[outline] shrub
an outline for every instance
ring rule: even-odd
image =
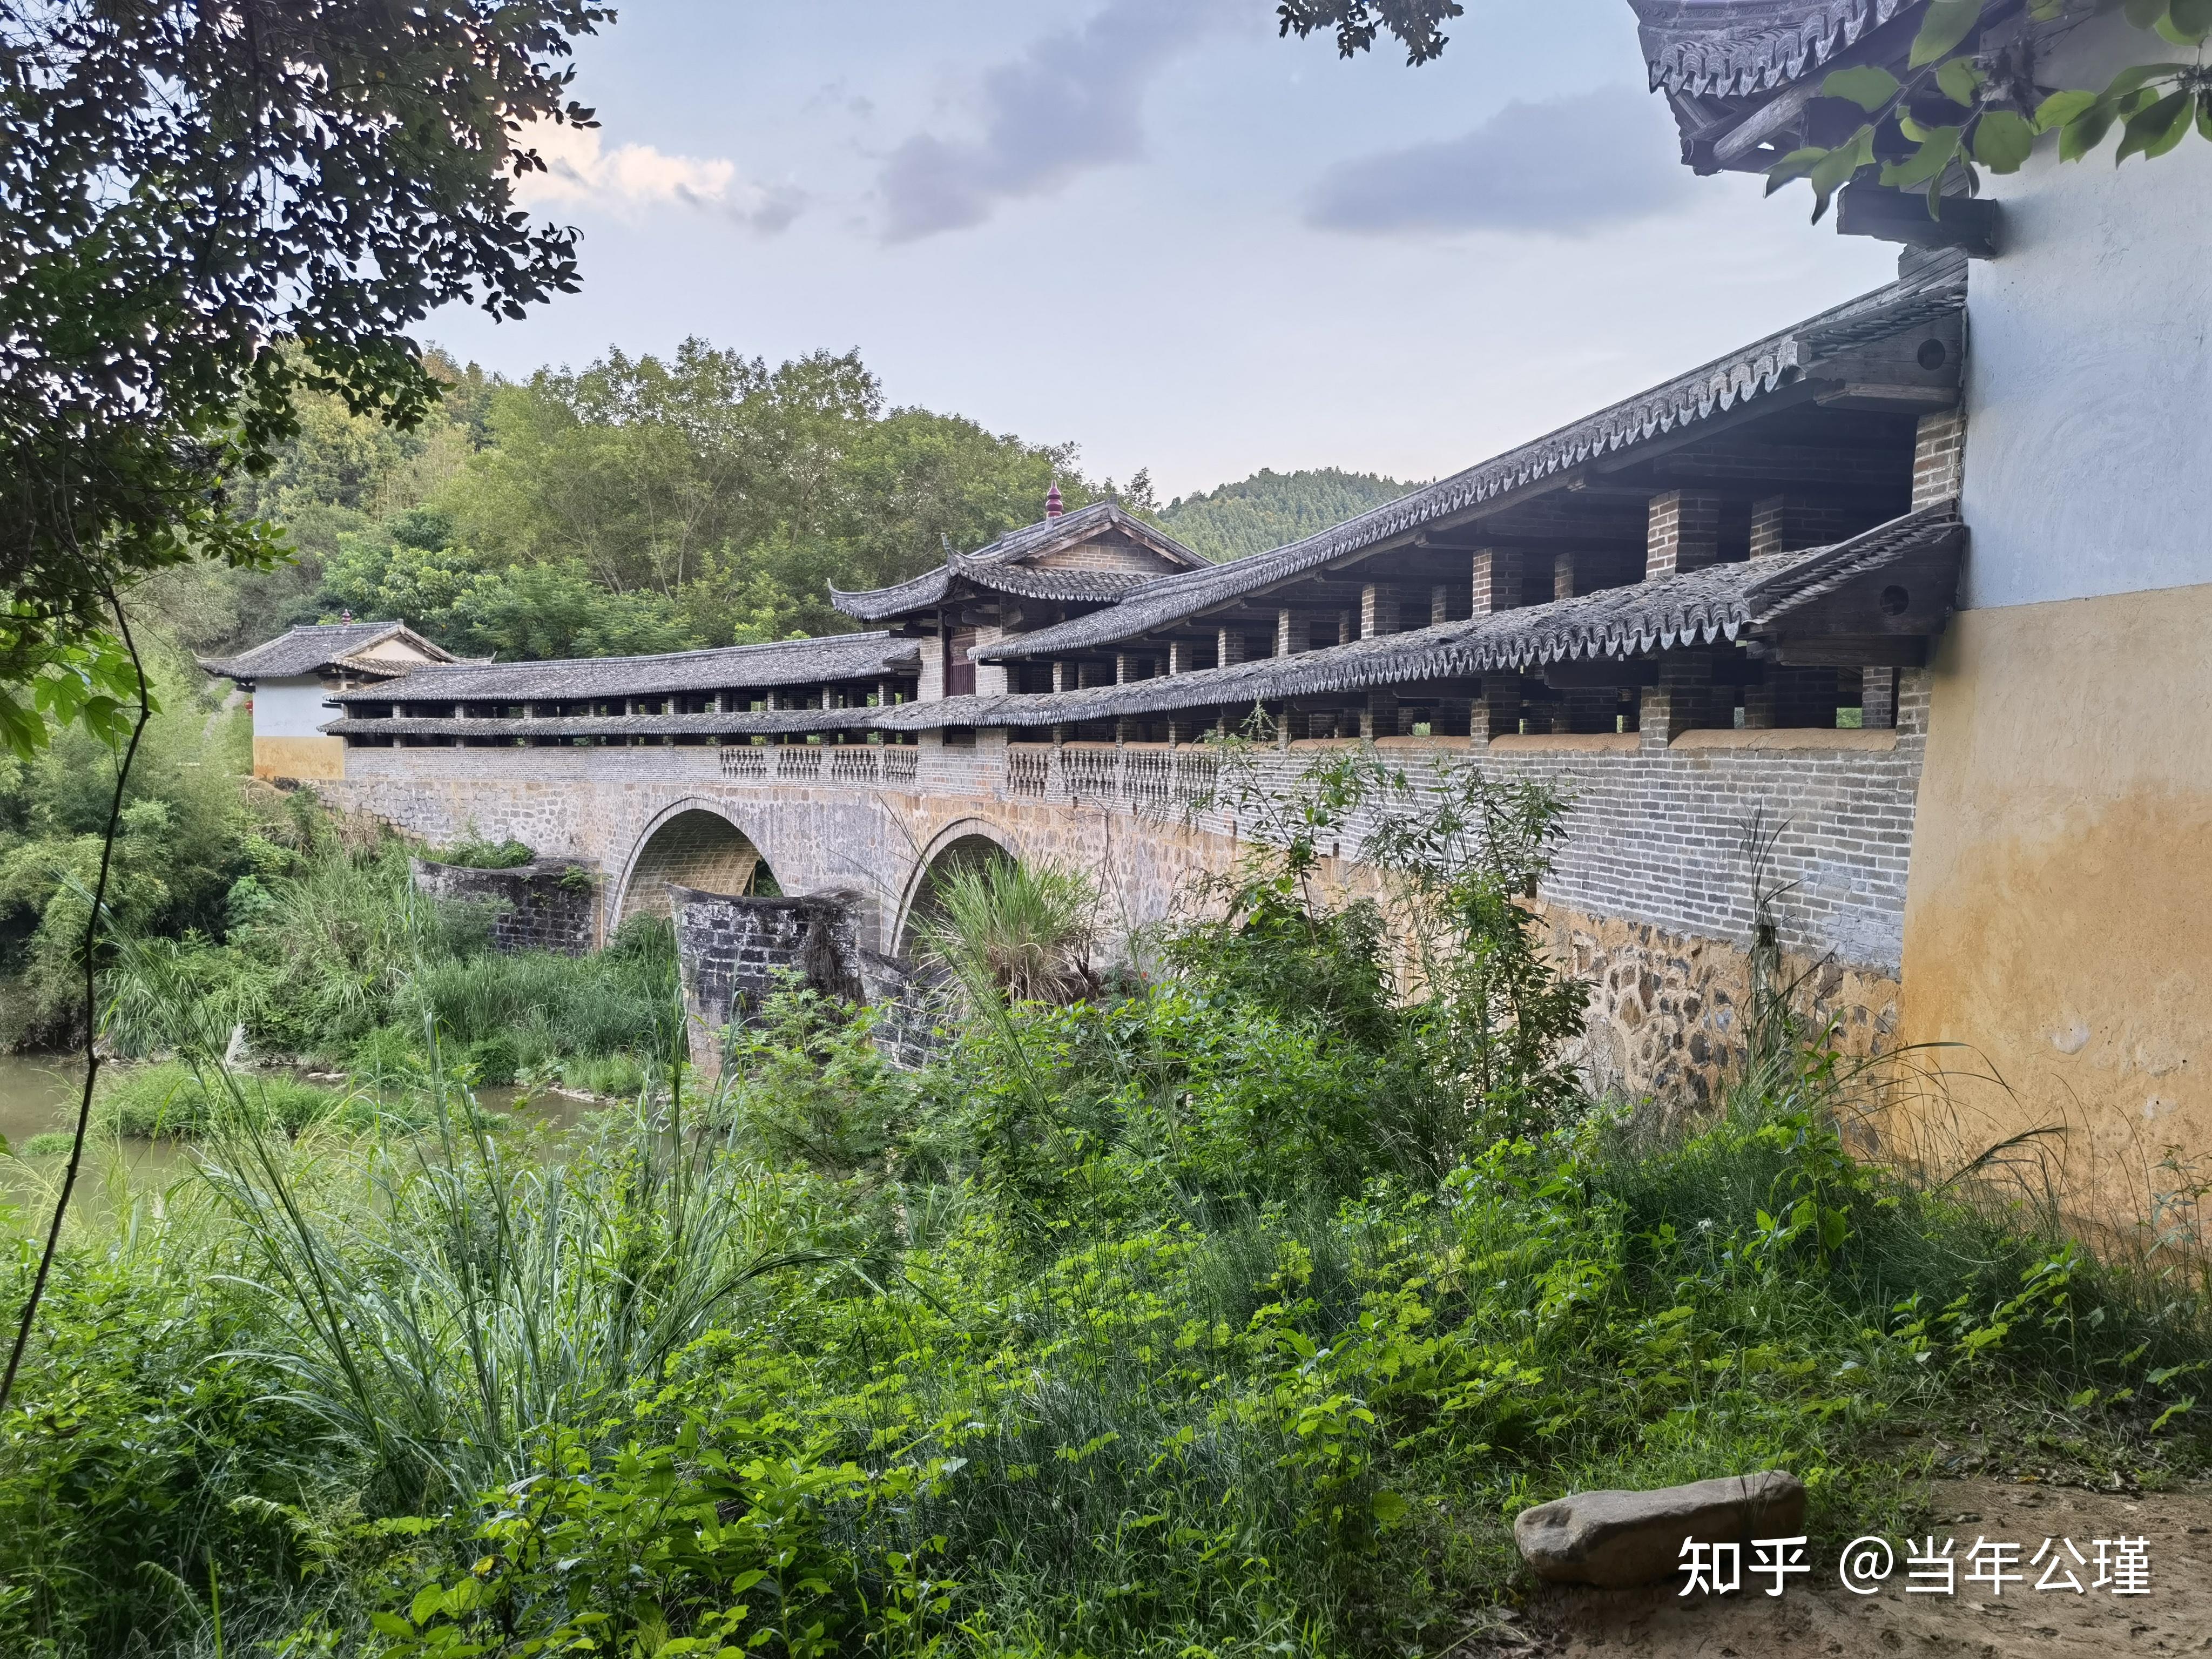
[[[94,1103],[94,1125],[105,1133],[148,1138],[200,1139],[213,1133],[226,1116],[240,1112],[252,1127],[289,1135],[343,1114],[351,1097],[281,1073],[237,1073],[227,1089],[220,1079],[179,1061],[144,1068],[105,1073],[116,1080],[100,1091]]]
[[[462,867],[494,870],[516,868],[532,864],[536,855],[531,848],[511,838],[492,843],[472,834],[447,847],[428,850],[423,856],[429,861]]]

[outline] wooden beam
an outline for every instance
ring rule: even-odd
[[[1869,179],[1847,185],[1838,194],[1837,225],[1840,234],[1866,236],[1923,248],[1961,248],[1972,258],[1989,259],[1996,258],[2002,221],[2000,205],[1991,199],[1945,196],[1938,201],[1940,217],[1929,214],[1925,196],[1887,188]]]

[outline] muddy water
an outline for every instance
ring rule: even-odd
[[[82,1059],[64,1055],[0,1055],[0,1134],[15,1158],[0,1159],[0,1205],[18,1206],[17,1225],[44,1223],[63,1172],[64,1160],[57,1155],[25,1156],[25,1145],[37,1135],[71,1129],[82,1086]],[[88,1155],[71,1208],[108,1202],[106,1176],[118,1156],[134,1188],[164,1186],[191,1168],[188,1142],[132,1139],[103,1143]],[[566,1129],[594,1108],[590,1103],[557,1093],[544,1092],[518,1109],[515,1088],[478,1089],[478,1103],[493,1111],[513,1112],[525,1122]]]
[[[0,1054],[0,1136],[16,1150],[33,1134],[67,1127],[76,1104],[82,1076],[81,1064],[62,1056],[21,1056]]]

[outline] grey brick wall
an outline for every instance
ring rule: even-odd
[[[551,858],[507,869],[480,869],[419,860],[410,861],[416,890],[440,900],[489,902],[496,907],[491,920],[491,944],[501,951],[541,950],[574,955],[590,951],[596,944],[599,902],[598,867],[588,860]]]

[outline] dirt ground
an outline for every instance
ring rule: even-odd
[[[1880,1594],[1855,1596],[1839,1585],[1834,1559],[1814,1553],[1814,1570],[1774,1599],[1747,1573],[1745,1591],[1727,1597],[1682,1599],[1674,1585],[1636,1591],[1547,1590],[1502,1626],[1470,1637],[1461,1650],[1469,1655],[1516,1654],[1540,1659],[1824,1659],[1839,1656],[1974,1656],[1976,1659],[2040,1659],[2212,1652],[2212,1492],[2124,1495],[1990,1479],[1937,1482],[1933,1498],[1938,1546],[1946,1534],[1957,1538],[1959,1581],[1954,1595],[1905,1595],[1906,1564],[1902,1559]],[[2022,1564],[2049,1538],[2070,1538],[2093,1562],[2094,1538],[2148,1538],[2148,1595],[2116,1598],[2106,1589],[2081,1595],[2033,1588],[2041,1568],[1992,1598],[1988,1583],[1966,1584],[1965,1559],[1978,1536],[2022,1544]],[[2094,1571],[2075,1568],[2065,1561],[2087,1587]]]

